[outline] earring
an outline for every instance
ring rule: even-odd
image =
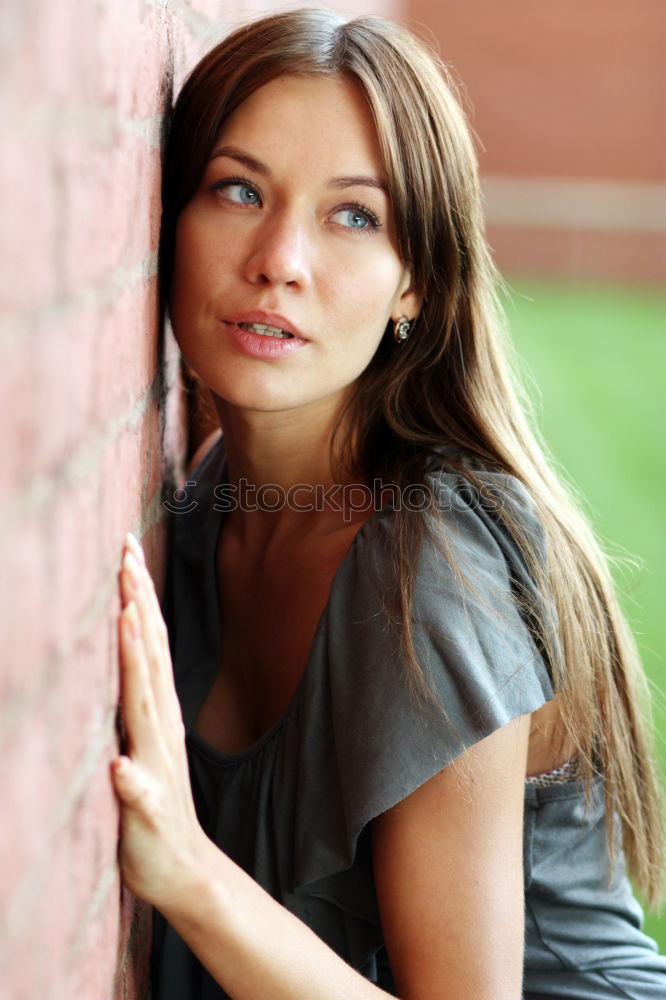
[[[412,325],[411,321],[405,317],[401,317],[394,321],[394,338],[397,344],[403,343],[407,340],[410,334],[410,330]]]

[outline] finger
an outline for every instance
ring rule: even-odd
[[[145,567],[146,565],[145,557],[142,545],[140,543],[134,534],[129,530],[126,535],[125,542],[126,546],[130,548],[138,562]]]
[[[147,760],[154,760],[161,740],[159,717],[152,686],[148,664],[145,656],[141,634],[141,625],[135,602],[131,601],[122,611],[119,624],[119,647],[121,666],[121,687],[123,719],[130,753],[137,754]]]
[[[158,613],[159,618],[161,618],[161,607],[156,593],[152,576],[148,570],[143,549],[141,545],[132,532],[127,532],[125,539],[125,550],[131,552],[139,567],[138,574],[141,580],[147,587],[147,592],[151,598],[151,602],[154,608]]]
[[[150,810],[151,789],[148,777],[141,767],[128,757],[123,754],[112,761],[111,768],[115,791],[122,803],[129,808],[137,809],[142,812],[148,814]]]
[[[165,655],[169,662],[167,664],[170,670],[170,653],[167,632],[152,578],[144,563],[140,562],[130,548],[126,546],[123,557],[121,577],[124,601],[136,600],[149,653],[153,651]]]
[[[174,685],[173,672],[167,634],[151,578],[144,566],[139,564],[128,547],[125,552],[121,574],[125,596],[136,605],[140,623],[140,636],[158,714],[171,735],[180,740],[182,735],[182,716]]]
[[[141,634],[150,669],[153,675],[159,672],[171,672],[170,656],[164,623],[160,613],[151,597],[151,585],[148,573],[139,564],[131,552],[126,550],[123,559],[121,576],[124,596],[126,600],[135,602],[141,624]]]

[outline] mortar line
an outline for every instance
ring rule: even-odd
[[[103,309],[113,303],[119,291],[134,291],[143,283],[149,281],[158,275],[158,249],[154,248],[132,266],[121,261],[101,282],[83,286],[72,293],[58,294],[46,301],[28,309],[11,309],[0,312],[0,350],[18,343],[25,343],[25,337],[37,337],[36,327],[52,320],[62,320],[67,314],[83,307],[98,306]]]
[[[39,683],[32,686],[27,694],[21,692],[0,705],[0,745],[9,740],[31,710],[57,686],[62,674],[63,665],[76,649],[92,632],[106,612],[112,597],[118,586],[117,568],[111,568],[100,580],[95,588],[93,599],[73,624],[67,644],[50,655],[43,661],[38,677]],[[141,518],[141,527],[131,526],[134,533],[150,531],[165,515],[161,501],[161,490],[156,490],[154,496],[145,508],[146,515]]]

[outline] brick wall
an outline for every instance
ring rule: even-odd
[[[146,995],[149,913],[120,886],[116,862],[117,812],[107,768],[116,751],[118,568],[122,539],[129,528],[142,538],[158,584],[163,574],[164,529],[160,497],[161,482],[179,475],[186,441],[178,352],[158,313],[157,277],[161,119],[186,72],[232,21],[263,3],[212,0],[5,0],[0,9],[0,112],[4,130],[0,147],[0,462],[0,756],[0,1000],[138,1000]]]

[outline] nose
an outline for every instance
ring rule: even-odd
[[[267,216],[254,232],[254,236],[245,266],[245,276],[252,284],[267,285],[286,285],[295,289],[308,287],[311,283],[312,249],[306,230],[306,222],[285,211]]]

